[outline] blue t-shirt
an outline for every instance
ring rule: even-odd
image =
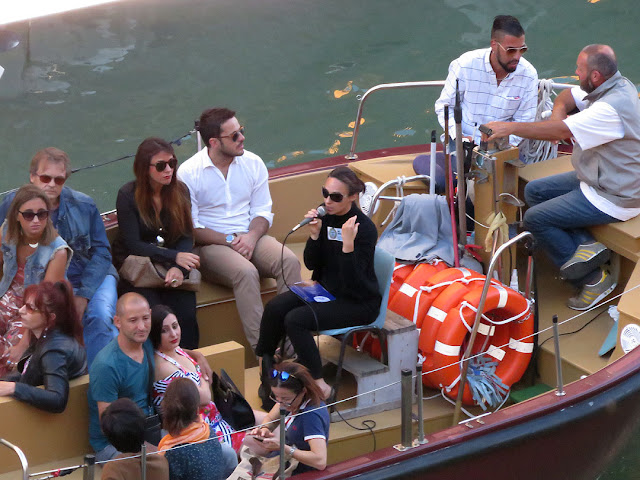
[[[199,443],[192,443],[185,447],[173,448],[166,451],[165,456],[169,465],[169,472],[171,480],[223,480],[225,477],[221,446],[215,431],[210,429],[210,441]]]
[[[116,337],[99,352],[89,370],[90,380],[88,392],[88,398],[90,418],[89,431],[90,444],[97,453],[110,445],[101,431],[97,401],[110,403],[120,398],[131,398],[146,414],[150,414],[148,389],[149,385],[149,363],[147,358],[151,360],[151,367],[154,368],[153,357],[153,347],[148,339],[143,346],[145,357],[140,364],[125,354],[120,348]]]
[[[329,436],[330,418],[328,410],[325,403],[321,401],[320,405],[315,406],[305,405],[298,411],[303,414],[295,417],[291,423],[286,422],[286,428],[285,441],[287,445],[294,445],[300,450],[310,451],[310,446],[308,441],[312,439],[323,439],[328,442]],[[311,467],[300,463],[294,472],[296,474],[314,469]],[[310,410],[310,413],[303,413]]]

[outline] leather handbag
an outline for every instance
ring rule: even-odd
[[[157,447],[162,437],[161,430],[161,419],[159,414],[153,413],[145,417],[144,428],[144,437],[145,441]],[[147,361],[147,365],[149,370],[147,387],[148,391],[148,399],[152,398],[153,387],[154,369],[150,358],[146,351],[145,351],[144,355]],[[149,411],[154,411],[153,403],[149,402]]]
[[[250,405],[240,392],[223,368],[220,376],[213,372],[211,385],[214,402],[223,419],[227,421],[235,430],[240,430],[255,426],[255,417],[252,409]]]
[[[165,285],[164,280],[168,269],[166,265],[158,262],[154,263],[149,257],[132,255],[127,256],[118,273],[125,280],[135,287],[142,288],[170,288]],[[178,289],[193,291],[198,291],[200,286],[201,278],[201,273],[196,269],[192,269],[179,287]]]

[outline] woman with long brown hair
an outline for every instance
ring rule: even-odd
[[[54,283],[47,282],[27,287],[24,294],[24,304],[19,310],[29,341],[29,347],[18,363],[18,370],[0,382],[0,396],[7,395],[46,411],[57,413],[62,412],[67,404],[69,389],[69,380],[87,373],[86,353],[83,344],[82,326],[73,301],[73,289],[70,283],[65,280]],[[37,387],[44,384],[44,388]]]
[[[53,282],[64,279],[66,269],[72,253],[66,242],[58,235],[49,217],[50,203],[46,194],[37,186],[28,184],[20,188],[13,199],[0,232],[0,266],[3,272],[0,281],[0,376],[12,369],[14,365],[28,345],[26,338],[22,338],[22,331],[19,310],[23,303],[24,288],[30,285],[39,283],[44,280]]]
[[[138,147],[133,168],[136,179],[126,184],[119,190],[116,205],[119,225],[118,234],[113,249],[113,262],[119,270],[128,255],[148,257],[155,263],[163,264],[167,269],[164,281],[164,288],[147,288],[137,287],[121,278],[118,286],[119,296],[132,290],[145,296],[151,305],[166,304],[177,314],[183,334],[181,346],[190,349],[198,348],[198,329],[195,311],[196,305],[195,292],[180,289],[181,285],[192,269],[199,267],[199,257],[191,252],[193,245],[193,230],[189,192],[187,187],[176,178],[177,161],[172,145],[161,138],[147,138]]]

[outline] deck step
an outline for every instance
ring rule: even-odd
[[[347,347],[343,362],[343,368],[358,378],[389,372],[389,367],[373,358],[367,353],[358,351],[351,347]],[[321,335],[319,338],[319,349],[324,362],[337,364],[339,359],[341,343],[337,338]]]

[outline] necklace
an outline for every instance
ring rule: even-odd
[[[37,243],[28,243],[28,244],[31,248],[35,249],[39,246],[39,242],[35,242]]]

